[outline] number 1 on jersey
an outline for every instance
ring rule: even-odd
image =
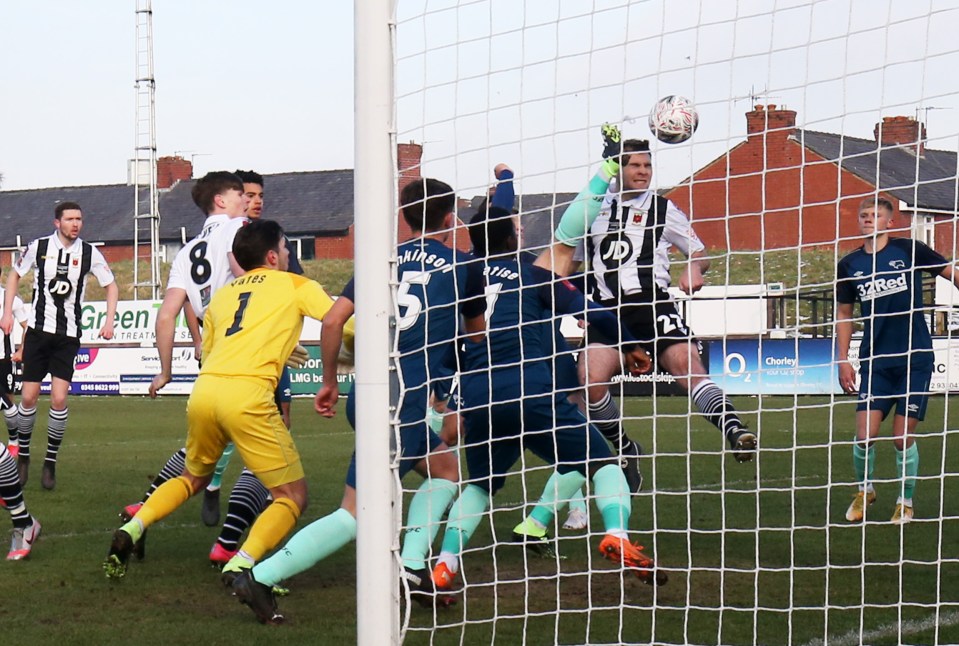
[[[225,336],[230,336],[241,331],[243,329],[242,324],[242,320],[252,292],[243,292],[239,294],[239,304],[235,314],[232,325],[226,331]]]

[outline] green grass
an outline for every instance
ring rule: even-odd
[[[887,524],[896,496],[894,483],[878,483],[879,497],[867,526],[849,526],[842,518],[851,495],[852,399],[736,398],[751,427],[759,430],[763,450],[757,463],[741,465],[721,454],[719,432],[697,417],[688,417],[685,398],[633,399],[627,401],[628,427],[656,457],[644,459],[647,487],[634,499],[632,525],[635,535],[670,573],[670,583],[656,591],[616,572],[595,554],[597,540],[560,530],[561,563],[531,558],[507,542],[526,500],[537,497],[548,470],[512,478],[496,500],[495,522],[482,524],[465,556],[465,576],[470,585],[457,608],[435,616],[414,606],[406,644],[620,643],[801,644],[828,636],[831,642],[862,624],[872,644],[896,644],[898,636],[882,627],[901,621],[907,622],[903,643],[934,643],[933,631],[911,629],[934,614],[936,600],[950,602],[942,614],[954,617],[959,596],[959,567],[952,559],[959,536],[959,483],[956,476],[959,464],[955,437],[940,430],[959,427],[953,411],[946,420],[943,397],[933,399],[919,439],[922,457],[916,500],[917,522],[900,530]],[[108,582],[100,569],[120,507],[137,499],[166,458],[184,442],[184,398],[168,397],[157,400],[114,398],[72,398],[70,422],[54,492],[40,490],[38,468],[27,486],[27,501],[45,531],[29,561],[0,564],[0,623],[20,643],[112,644],[153,643],[355,643],[355,557],[349,547],[289,582],[294,593],[280,602],[289,624],[278,628],[258,626],[249,611],[226,594],[205,558],[217,532],[199,522],[199,498],[150,530],[145,562],[133,563],[124,581]],[[311,503],[300,526],[336,508],[354,436],[341,416],[330,422],[313,415],[308,399],[294,402],[294,431],[310,481]],[[878,451],[876,478],[894,478],[893,448],[884,441]],[[938,643],[959,643],[959,626],[945,624],[939,630]],[[45,401],[41,406],[36,444],[42,446]],[[868,603],[888,606],[860,611],[864,599]],[[600,519],[593,513],[592,530],[601,531]],[[406,488],[418,487],[417,476],[408,477]],[[233,464],[226,480],[231,483],[239,467]]]

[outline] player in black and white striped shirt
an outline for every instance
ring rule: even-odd
[[[19,439],[19,473],[22,484],[26,484],[30,460],[30,441],[34,425],[41,382],[48,373],[51,377],[51,403],[48,421],[48,445],[43,468],[41,483],[45,489],[54,489],[56,460],[68,420],[67,399],[81,337],[80,315],[87,274],[93,274],[106,290],[107,309],[105,322],[99,333],[103,339],[113,338],[118,291],[113,274],[100,251],[78,238],[84,221],[81,207],[76,202],[62,202],[55,208],[54,233],[30,243],[8,276],[0,330],[10,335],[13,325],[12,305],[22,277],[34,269],[33,310],[23,344],[24,373],[20,410]]]
[[[14,378],[14,363],[22,362],[22,347],[18,348],[13,340],[14,334],[8,335],[0,332],[0,405],[8,431],[9,437],[8,449],[15,459],[19,453],[19,409],[13,398],[15,389]],[[19,297],[15,295],[11,311],[15,321],[26,329],[29,313],[29,309]],[[4,290],[0,288],[0,302],[4,301]]]
[[[658,366],[675,377],[677,384],[687,391],[702,414],[724,434],[737,461],[744,462],[752,460],[757,444],[757,437],[744,427],[732,403],[707,374],[699,354],[699,346],[667,291],[670,284],[669,248],[675,247],[689,260],[678,284],[680,290],[691,295],[703,287],[703,274],[710,265],[703,244],[696,235],[688,218],[675,204],[649,190],[654,166],[646,140],[625,140],[623,144],[618,185],[611,186],[586,237],[586,252],[595,302],[616,312],[631,332],[655,358]],[[614,444],[630,444],[621,429],[621,413],[609,395],[609,382],[622,369],[616,339],[607,339],[594,330],[587,330],[588,347],[579,366],[587,387],[587,401],[592,420]]]

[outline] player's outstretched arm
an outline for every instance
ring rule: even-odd
[[[847,303],[837,303],[836,310],[836,324],[838,375],[841,388],[847,393],[856,393],[856,371],[848,360],[848,356],[853,330],[853,304]]]
[[[115,280],[105,286],[107,307],[105,322],[100,331],[98,336],[109,341],[114,335],[114,323],[117,307],[119,295],[118,287]]]
[[[172,378],[172,357],[175,338],[175,331],[176,319],[181,309],[193,311],[187,300],[187,295],[185,290],[178,288],[168,288],[158,313],[155,328],[156,345],[158,352],[160,364],[160,373],[154,376],[149,387],[149,394],[151,398],[156,398],[160,389],[170,382]]]
[[[950,264],[943,269],[939,275],[953,283],[959,289],[959,271],[957,271],[957,266]]]
[[[569,276],[576,266],[573,258],[576,246],[585,238],[600,211],[602,203],[612,179],[618,175],[620,168],[621,144],[622,138],[618,127],[604,123],[602,130],[604,145],[603,155],[604,161],[597,173],[564,211],[554,235],[555,243],[541,253],[535,265],[561,276]]]
[[[339,395],[339,386],[337,376],[337,358],[339,354],[343,336],[343,327],[355,310],[355,304],[350,298],[341,295],[333,304],[323,317],[320,343],[323,368],[323,385],[316,395],[314,405],[316,412],[322,416],[330,418],[335,415],[335,408]]]

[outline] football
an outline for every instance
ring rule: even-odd
[[[652,132],[660,141],[670,144],[675,144],[683,142],[689,139],[697,129],[699,118],[695,107],[689,99],[676,95],[671,95],[663,98],[654,104],[649,114],[649,127]]]

